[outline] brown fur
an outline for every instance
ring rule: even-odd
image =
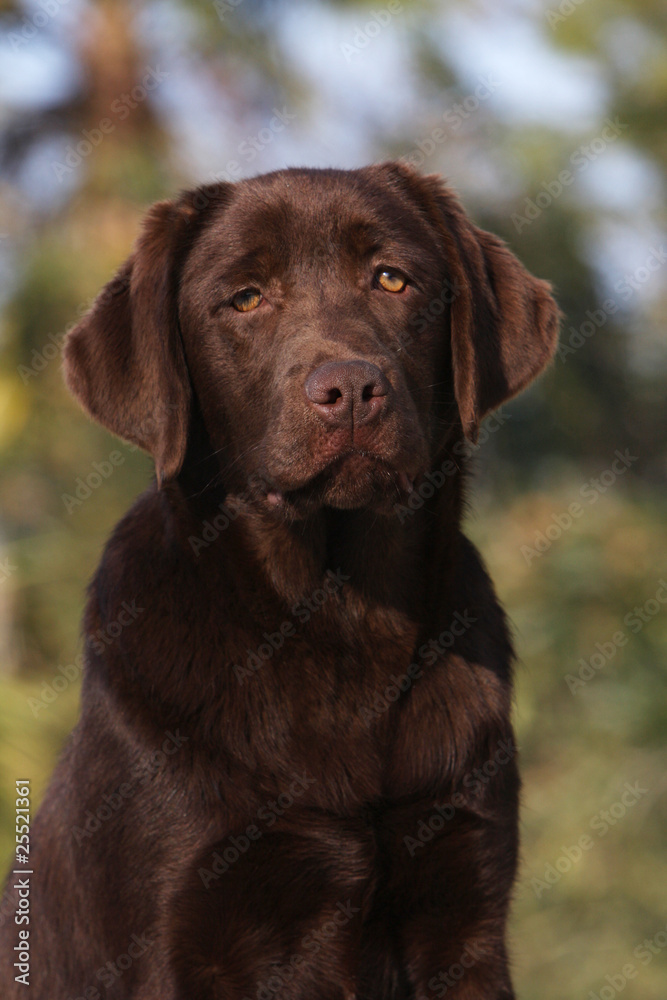
[[[548,285],[530,276],[499,239],[476,228],[441,181],[392,163],[355,171],[288,170],[232,185],[212,185],[152,207],[134,253],[69,336],[64,354],[67,384],[88,412],[111,431],[151,451],[158,477],[115,529],[93,581],[84,622],[86,657],[81,716],[34,823],[32,834],[31,987],[32,1000],[105,997],[138,1000],[313,1000],[413,1000],[451,995],[463,1000],[513,997],[503,936],[517,853],[518,780],[510,719],[512,649],[505,620],[478,554],[460,531],[464,466],[462,434],[474,441],[482,418],[534,379],[555,350],[558,316]],[[350,403],[350,415],[330,422],[303,391],[308,376],[326,364],[352,361],[381,370],[380,387]],[[10,965],[18,928],[9,920],[0,933],[2,997],[23,996]],[[127,953],[133,933],[147,946],[107,987],[100,970]],[[402,271],[411,281],[400,294],[378,288],[372,276],[380,264]],[[229,304],[236,291],[257,286],[266,298],[256,310],[240,314]],[[109,644],[94,641],[97,631],[123,619],[123,603],[135,603],[135,617]],[[410,482],[427,501],[410,508]]]

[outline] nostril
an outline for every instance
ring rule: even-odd
[[[311,403],[326,406],[333,406],[343,397],[344,393],[337,385],[331,385],[330,380],[314,378],[307,381],[306,386],[306,394]]]
[[[387,394],[387,388],[383,385],[376,381],[374,381],[365,385],[362,390],[362,400],[366,402],[375,397],[384,396]]]
[[[332,408],[341,403],[349,402],[352,388],[350,374],[345,365],[338,363],[327,363],[314,370],[307,379],[304,386],[307,398],[312,404]]]

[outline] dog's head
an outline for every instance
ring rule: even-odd
[[[64,354],[67,383],[88,412],[110,430],[153,454],[160,483],[176,476],[185,461],[194,396],[229,491],[248,493],[279,512],[318,506],[389,509],[431,465],[454,433],[475,440],[482,417],[525,387],[547,364],[556,347],[558,312],[546,283],[531,276],[498,238],[473,226],[453,194],[434,176],[421,177],[402,165],[393,163],[351,171],[291,169],[240,182],[207,186],[153,206],[133,254],[68,337]]]

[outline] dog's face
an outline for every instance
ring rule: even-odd
[[[263,177],[230,190],[228,203],[212,212],[183,269],[179,310],[187,360],[215,449],[222,448],[238,488],[258,473],[274,506],[324,505],[346,508],[394,501],[428,465],[435,382],[444,364],[444,340],[432,327],[417,339],[410,321],[420,307],[439,294],[443,271],[435,233],[410,201],[400,198],[377,177],[342,172],[320,173],[302,171]]]
[[[397,163],[355,171],[288,170],[232,185],[212,185],[154,207],[132,257],[68,339],[65,364],[69,385],[89,411],[110,429],[152,451],[162,481],[176,475],[185,457],[192,391],[230,491],[247,493],[277,512],[301,512],[316,506],[389,510],[430,467],[449,436],[460,427],[473,440],[483,415],[522,388],[543,368],[556,347],[557,311],[546,284],[530,276],[497,238],[474,227],[451,194],[436,177],[422,178]]]

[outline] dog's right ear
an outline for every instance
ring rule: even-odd
[[[221,202],[227,185],[210,185],[182,195],[178,200],[159,202],[150,209],[132,254],[101,292],[89,311],[67,336],[64,349],[64,372],[68,387],[90,415],[115,434],[142,447],[153,456],[159,484],[175,476],[181,467],[186,449],[191,390],[178,323],[178,276],[180,265],[210,205]]]

